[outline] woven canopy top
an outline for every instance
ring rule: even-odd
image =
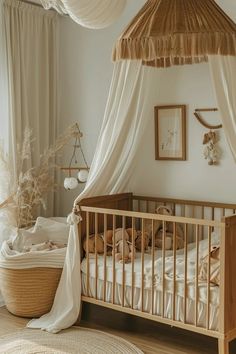
[[[208,61],[208,55],[236,55],[236,25],[215,2],[214,0],[148,0],[119,38],[113,50],[113,60],[116,61],[125,59],[129,60],[142,60],[143,64],[158,67],[167,67],[173,65],[190,64]]]

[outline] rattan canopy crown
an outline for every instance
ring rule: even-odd
[[[159,67],[166,67],[172,65],[190,64],[202,62],[208,60],[208,55],[236,55],[236,25],[213,0],[148,0],[119,38],[113,51],[113,60],[132,59],[130,60],[141,59],[145,65],[149,65]]]

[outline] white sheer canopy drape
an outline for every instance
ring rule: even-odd
[[[153,68],[142,66],[141,61],[123,61],[115,64],[112,81],[100,135],[85,189],[75,202],[75,204],[84,197],[121,192],[128,187],[129,178],[135,162],[135,155],[145,128],[150,121],[153,109],[160,85],[160,78],[161,72]],[[31,328],[41,328],[54,333],[74,324],[77,319],[80,308],[80,303],[79,299],[81,294],[79,253],[80,247],[78,240],[77,227],[77,220],[73,220],[73,213],[69,220],[73,224],[71,227],[69,241],[65,263],[62,275],[51,312],[38,319],[32,321],[27,325]]]
[[[222,121],[225,134],[231,150],[236,162],[236,57],[232,56],[209,56],[209,62],[213,85]]]
[[[55,8],[60,14],[68,14],[74,21],[82,26],[93,29],[99,29],[107,27],[111,25],[121,14],[126,4],[126,0],[40,0],[45,9]]]

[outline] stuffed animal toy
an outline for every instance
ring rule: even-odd
[[[113,252],[115,252],[115,257],[116,261],[128,263],[129,262],[135,258],[135,249],[133,253],[132,245],[129,240],[130,238],[129,233],[121,228],[119,228],[115,230],[115,251],[113,248]]]
[[[211,247],[210,258],[210,281],[211,283],[219,286],[220,282],[220,248],[218,245],[214,245]],[[207,281],[208,277],[209,265],[209,257],[208,252],[204,252],[206,253],[200,262],[199,273],[199,279],[203,281]]]
[[[170,250],[168,249],[173,249],[174,244],[173,240],[174,232],[174,226],[173,222],[166,222],[166,226],[165,245],[165,249]],[[162,221],[157,221],[160,223],[158,224],[157,225],[157,230],[155,234],[155,247],[159,248],[163,248],[163,230],[162,225],[163,225]],[[180,225],[176,224],[176,249],[180,249],[184,247],[184,234],[182,229]],[[172,211],[169,207],[165,206],[161,206],[156,209],[156,213],[162,215],[172,215]]]
[[[47,241],[39,244],[32,245],[23,249],[23,252],[43,251],[51,251],[57,249],[64,248],[68,245],[62,243],[51,241]]]
[[[149,236],[147,232],[142,233],[142,231],[137,231],[137,237],[135,241],[135,245],[137,250],[141,252],[142,250],[142,239],[144,243],[144,251],[148,250],[149,242]]]
[[[142,250],[142,231],[136,231],[134,228],[134,237],[136,251],[137,250],[141,252]],[[149,242],[149,236],[148,232],[144,231],[144,251],[148,250]],[[129,240],[131,244],[132,242],[132,228],[130,228],[126,230],[129,235]]]
[[[104,252],[104,241],[102,235],[98,234],[97,237],[96,241],[97,251],[98,254],[103,254]],[[90,235],[88,241],[88,252],[91,253],[95,253],[95,235],[93,234],[94,235]],[[83,242],[83,248],[86,253],[87,253],[87,239],[85,238]]]
[[[218,138],[216,132],[210,130],[209,132],[204,134],[203,143],[205,146],[203,153],[206,160],[208,160],[208,164],[211,165],[216,165],[220,156],[220,151],[217,145],[218,141]]]
[[[127,263],[131,261],[135,258],[136,249],[141,252],[142,248],[142,232],[134,230],[134,235],[133,233],[135,243],[135,247],[132,246],[132,228],[125,229],[123,234],[123,228],[117,228],[115,231],[115,239],[113,243],[113,230],[108,230],[103,234],[97,235],[97,254],[104,254],[104,243],[106,243],[107,247],[106,253],[108,257],[114,253],[116,261],[123,262]],[[89,253],[95,253],[95,235],[90,235],[88,241],[88,249]],[[144,232],[144,250],[148,250],[149,240],[149,236],[147,232]],[[85,238],[83,242],[83,248],[86,253],[87,251],[87,239]],[[113,245],[116,247],[113,250]]]
[[[132,228],[127,228],[126,231],[128,233],[129,237],[129,241],[132,242]],[[137,232],[134,228],[134,240],[136,240],[137,236]]]

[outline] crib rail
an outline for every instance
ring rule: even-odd
[[[83,213],[82,211],[94,213],[106,215],[112,215],[119,216],[132,217],[151,220],[158,220],[174,222],[179,223],[192,224],[206,226],[218,227],[222,227],[224,226],[224,222],[212,220],[206,220],[194,218],[178,216],[172,216],[150,213],[131,211],[127,211],[112,209],[102,208],[83,206],[79,207]]]
[[[229,216],[236,213],[236,204],[222,203],[203,201],[195,201],[179,199],[164,198],[158,197],[154,197],[140,196],[134,195],[132,199],[133,201],[133,210],[138,211],[147,212],[145,213],[155,212],[156,208],[161,205],[169,206],[173,210],[173,215],[177,215],[185,217],[197,217],[202,219],[217,220],[221,220],[222,217]]]
[[[173,216],[150,213],[152,207],[147,205],[148,210],[142,211],[140,197],[134,197],[135,201],[140,201],[140,207],[138,211],[130,211],[84,206],[80,206],[85,225],[85,233],[80,236],[86,240],[86,272],[83,276],[83,300],[92,303],[97,304],[174,326],[213,336],[219,338],[219,326],[211,330],[213,287],[211,280],[211,267],[210,256],[212,244],[212,231],[224,236],[225,222],[216,220],[173,215]],[[207,257],[206,278],[203,283],[199,278],[199,270],[202,253],[200,241],[206,239],[205,257]],[[115,251],[116,245],[115,234],[118,227],[121,231],[121,260],[117,260],[115,252],[108,252],[108,245]],[[158,252],[155,247],[157,222],[161,226],[162,234],[160,240],[162,246]],[[132,230],[129,240],[130,258],[125,260],[126,232],[128,228]],[[135,239],[138,228],[141,233],[141,241],[140,252],[135,252]],[[89,253],[88,243],[91,234],[95,236],[95,254]],[[103,237],[103,252],[98,255],[97,248],[98,238],[101,233]],[[189,258],[189,244],[193,240],[195,253],[190,265]],[[178,271],[180,250],[183,273],[180,283]],[[183,232],[182,249],[178,249],[179,235],[179,227]],[[112,244],[108,244],[106,236],[109,229],[112,234]],[[169,202],[166,200],[151,200],[156,205]],[[191,270],[195,275],[189,280],[189,266],[193,267],[192,262],[195,268]],[[170,249],[168,243],[170,242],[169,231],[170,224],[172,231],[172,241]],[[149,230],[149,244],[147,250],[145,234]],[[205,315],[201,318],[200,311],[204,307]],[[201,287],[206,295],[203,302]],[[139,270],[135,262],[139,258]],[[179,306],[182,306],[183,310],[179,315]],[[175,203],[175,212],[177,212],[178,203]],[[190,307],[192,312],[191,320],[189,314]],[[108,272],[112,268],[112,275]]]

